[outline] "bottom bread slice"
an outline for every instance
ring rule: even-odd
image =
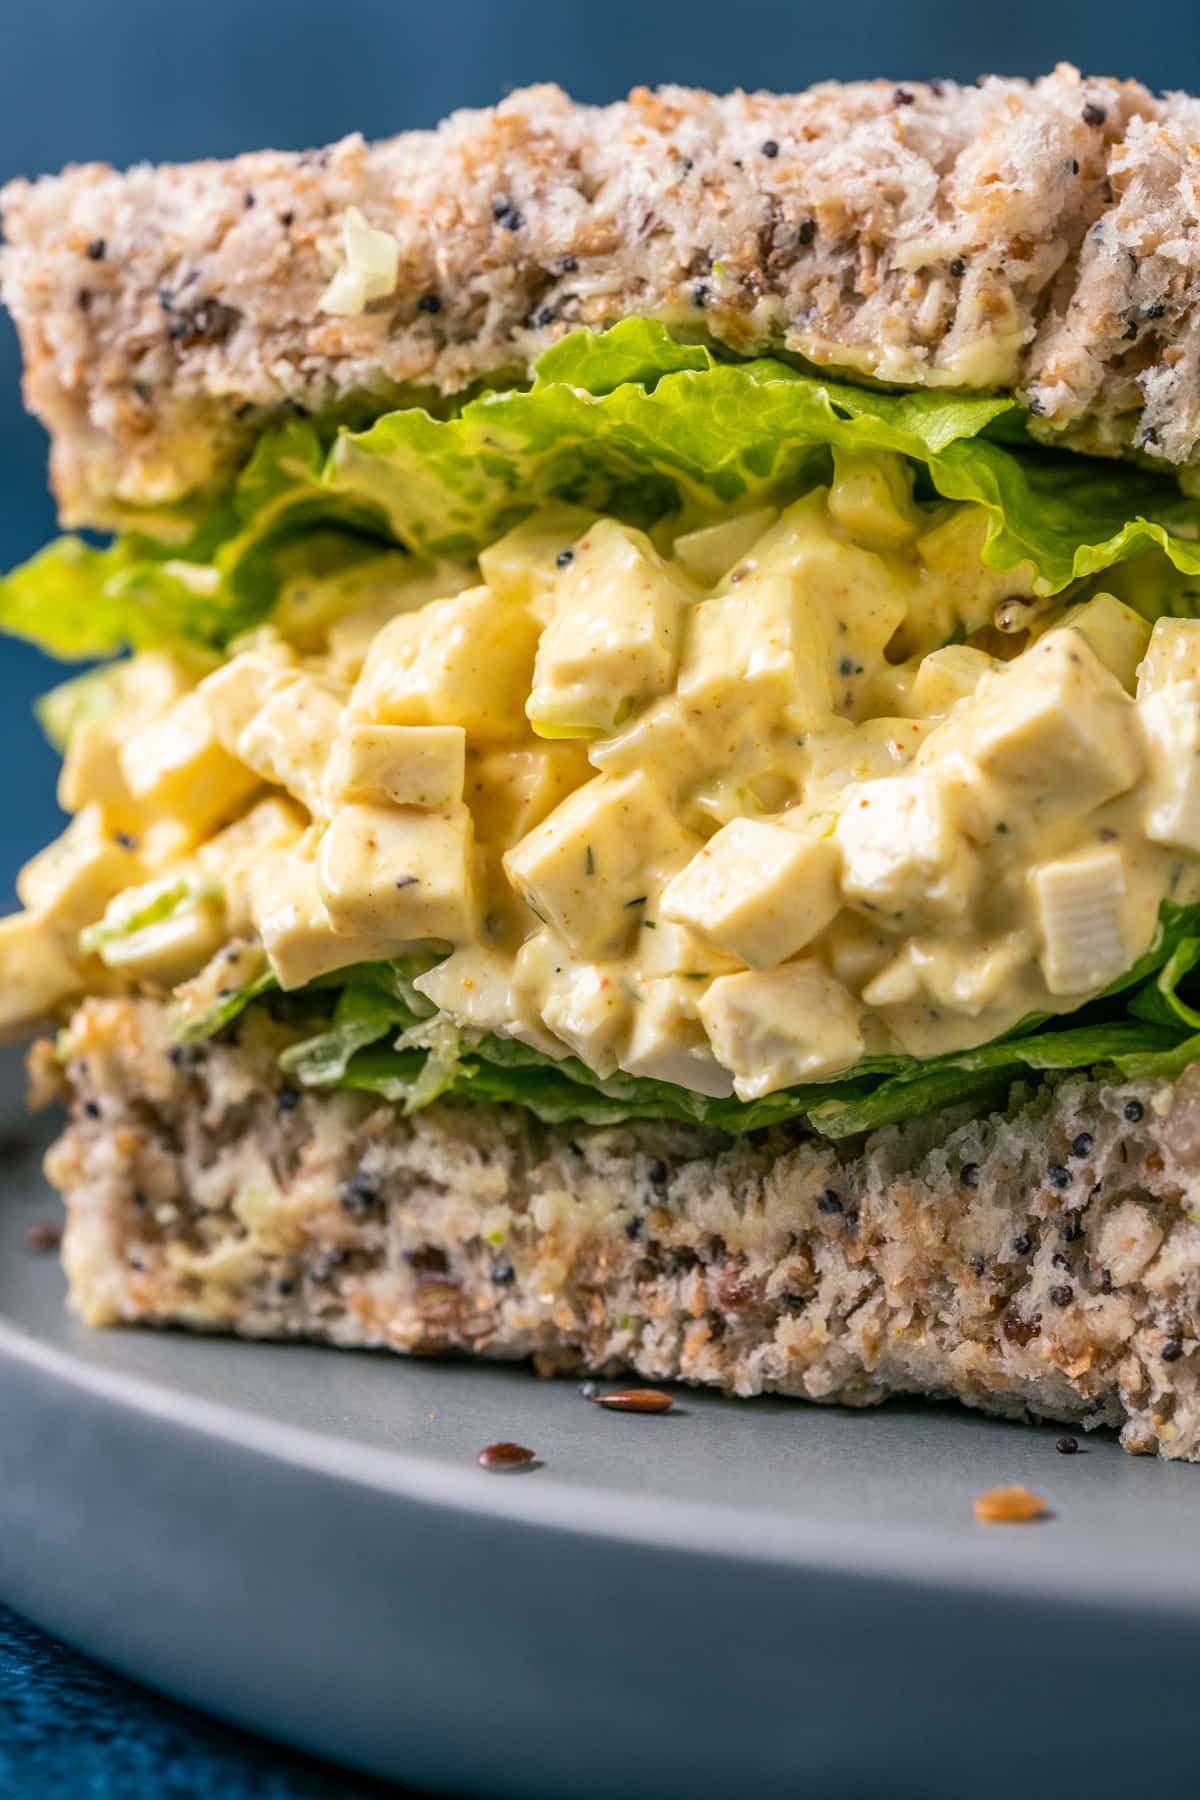
[[[797,1127],[735,1140],[701,1128],[652,1123],[611,1127],[545,1127],[520,1109],[445,1102],[411,1118],[363,1094],[297,1091],[278,1073],[276,1027],[251,1011],[233,1037],[188,1049],[171,1044],[166,1008],[150,1001],[86,1001],[70,1024],[71,1059],[60,1069],[47,1044],[33,1051],[34,1094],[68,1093],[71,1122],[46,1164],[68,1207],[64,1254],[72,1307],[92,1325],[142,1322],[416,1352],[532,1359],[539,1372],[623,1373],[861,1406],[898,1393],[950,1397],[993,1412],[1118,1427],[1127,1449],[1200,1460],[1200,1068],[1173,1089],[1072,1078],[1012,1090],[1008,1111],[977,1119],[955,1111],[838,1145]]]

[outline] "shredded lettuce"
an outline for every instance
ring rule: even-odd
[[[269,968],[264,968],[243,984],[221,992],[207,1010],[198,1016],[178,1022],[175,1035],[181,1043],[197,1043],[212,1037],[235,1021],[252,1001],[276,990],[278,985],[275,975]]]
[[[516,1040],[462,1034],[411,986],[420,965],[407,961],[357,966],[338,979],[326,978],[295,995],[277,997],[270,972],[260,974],[179,1033],[183,1041],[196,1042],[225,1028],[253,1001],[263,996],[283,999],[285,1016],[326,1008],[326,1022],[298,1036],[279,1058],[282,1069],[307,1087],[364,1090],[413,1112],[444,1094],[472,1100],[521,1105],[545,1121],[601,1125],[662,1118],[701,1124],[735,1135],[802,1117],[829,1138],[840,1138],[916,1118],[952,1105],[1001,1098],[1012,1081],[1032,1074],[1107,1066],[1129,1078],[1172,1078],[1200,1055],[1200,1014],[1178,990],[1200,961],[1200,907],[1181,908],[1165,903],[1155,944],[1126,980],[1135,983],[1098,1000],[1073,1019],[1031,1021],[999,1042],[922,1061],[904,1056],[866,1058],[836,1081],[784,1090],[753,1102],[710,1098],[675,1085],[623,1074],[602,1079],[571,1055],[556,1060]]]
[[[339,993],[330,1026],[286,1049],[280,1057],[280,1066],[307,1086],[327,1086],[341,1082],[353,1057],[360,1051],[379,1042],[385,1036],[406,1030],[413,1018],[404,1003],[384,989],[352,982]]]
[[[856,388],[769,359],[724,362],[703,346],[680,344],[659,324],[634,318],[603,334],[575,332],[541,358],[529,388],[480,394],[443,419],[417,407],[398,408],[360,432],[296,420],[262,438],[231,492],[184,544],[160,543],[141,531],[100,550],[76,538],[62,538],[0,583],[0,628],[31,638],[58,656],[93,657],[181,637],[219,646],[269,613],[298,542],[320,533],[324,555],[351,561],[391,544],[428,556],[469,556],[552,498],[589,504],[640,525],[671,514],[690,524],[720,509],[795,495],[827,476],[831,447],[898,451],[917,463],[928,496],[979,502],[990,517],[984,560],[1000,570],[1029,560],[1044,593],[1155,551],[1165,573],[1145,603],[1191,613],[1200,605],[1200,501],[1184,499],[1174,478],[1131,464],[1048,451],[1027,438],[1022,410],[1013,399],[928,391],[898,395]]]
[[[1182,1048],[1176,1033],[1141,1021],[1116,1018],[1103,1024],[1044,1032],[926,1061],[898,1057],[855,1066],[840,1082],[787,1089],[750,1103],[712,1098],[669,1084],[620,1074],[602,1080],[571,1057],[556,1062],[531,1049],[527,1059],[513,1060],[503,1053],[514,1046],[490,1037],[461,1054],[453,1079],[439,1090],[472,1100],[517,1103],[547,1122],[616,1123],[636,1119],[668,1119],[707,1125],[734,1136],[804,1116],[822,1135],[837,1139],[908,1120],[990,1094],[1000,1095],[1014,1080],[1030,1074],[1113,1065],[1132,1076],[1163,1074]],[[357,1053],[330,1085],[373,1092],[389,1099],[410,1101],[422,1070],[410,1051],[375,1048]],[[1196,1056],[1200,1043],[1193,1037],[1191,1054],[1181,1066]]]
[[[1012,1033],[989,1045],[923,1060],[898,1055],[864,1059],[835,1081],[783,1090],[753,1102],[713,1098],[670,1084],[625,1074],[601,1078],[571,1055],[556,1060],[517,1040],[460,1031],[411,986],[423,965],[412,959],[355,967],[336,979],[328,978],[283,999],[284,1015],[325,1013],[316,1029],[303,1030],[280,1058],[281,1068],[305,1086],[366,1091],[413,1112],[444,1094],[468,1100],[518,1104],[545,1121],[603,1125],[638,1119],[665,1119],[707,1125],[733,1136],[801,1117],[829,1138],[841,1138],[914,1119],[950,1106],[1001,1099],[1013,1081],[1042,1073],[1104,1068],[1130,1078],[1171,1079],[1200,1055],[1200,1013],[1180,990],[1200,963],[1200,906],[1183,908],[1168,902],[1163,906],[1154,943],[1123,982],[1073,1016],[1029,1019]],[[182,1033],[191,1042],[222,1029],[253,999],[274,989],[273,977],[260,975]]]

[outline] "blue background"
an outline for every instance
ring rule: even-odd
[[[371,136],[431,124],[454,106],[487,104],[515,85],[551,78],[589,102],[615,98],[637,83],[672,80],[715,87],[797,87],[825,77],[973,78],[982,72],[1037,73],[1066,58],[1093,72],[1137,76],[1151,85],[1200,89],[1200,0],[838,0],[823,6],[796,0],[656,0],[393,0],[198,0],[8,0],[0,58],[0,177],[53,170],[72,160],[186,159],[264,146],[303,148],[357,129]],[[55,670],[26,646],[0,645],[0,766],[9,776],[0,822],[0,908],[7,906],[12,872],[53,827],[54,760],[29,718],[29,699],[55,678]],[[0,326],[0,569],[30,554],[54,532],[54,515],[45,487],[45,445],[41,430],[20,411],[16,339],[6,319]]]

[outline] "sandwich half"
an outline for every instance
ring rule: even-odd
[[[824,86],[794,97],[666,90],[588,109],[545,87],[387,143],[120,174],[94,165],[5,190],[0,280],[23,343],[28,403],[47,425],[63,523],[115,533],[107,545],[67,535],[0,582],[0,625],[93,666],[40,701],[71,823],[18,877],[23,910],[0,924],[0,1024],[56,1026],[31,1052],[34,1099],[67,1098],[71,1120],[47,1165],[66,1202],[70,1303],[89,1323],[148,1322],[415,1352],[460,1352],[860,1404],[910,1392],[1120,1431],[1128,1449],[1200,1459],[1200,261],[1200,103],[1061,69],[1038,83]]]

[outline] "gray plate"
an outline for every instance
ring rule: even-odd
[[[1111,1440],[1088,1439],[1074,1459],[1055,1454],[1055,1432],[914,1406],[859,1413],[686,1394],[667,1417],[621,1417],[586,1404],[573,1383],[542,1384],[525,1372],[160,1334],[89,1333],[66,1318],[58,1266],[21,1249],[24,1227],[54,1210],[33,1153],[7,1145],[0,1238],[0,1595],[42,1624],[117,1667],[209,1710],[309,1748],[416,1784],[549,1799],[886,1795],[893,1800],[1081,1793],[1127,1796],[1170,1781],[1194,1763],[1196,1655],[1200,1652],[1200,1470],[1125,1458]],[[988,1528],[973,1522],[970,1500],[984,1487],[1016,1480],[1035,1488],[1054,1509],[1045,1524]],[[543,1466],[513,1477],[477,1470],[477,1449],[500,1437],[535,1447]],[[0,1131],[23,1127],[17,1062],[0,1065]]]

